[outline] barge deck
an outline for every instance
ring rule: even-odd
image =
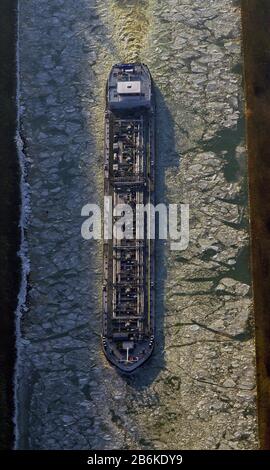
[[[154,116],[154,103],[152,81],[148,68],[143,64],[117,64],[112,68],[107,85],[107,98],[105,118],[104,183],[104,195],[111,200],[111,205],[113,226],[121,223],[121,219],[128,204],[132,214],[132,223],[130,227],[124,227],[128,235],[119,238],[119,231],[113,230],[111,236],[104,240],[104,255],[103,314],[103,324],[102,343],[104,352],[109,361],[125,373],[133,371],[150,357],[154,347],[154,242],[150,237],[150,219],[145,216],[139,220],[136,209],[138,205],[154,204]]]

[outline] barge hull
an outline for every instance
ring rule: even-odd
[[[151,75],[144,64],[120,64],[113,67],[107,85],[107,102],[105,118],[104,169],[104,194],[110,206],[113,228],[111,236],[104,235],[103,327],[102,342],[104,352],[109,361],[124,372],[132,372],[149,358],[154,349],[154,260],[155,240],[150,238],[151,218],[138,216],[137,209],[139,205],[154,204],[154,173],[155,169],[154,128],[154,105]],[[128,204],[133,223],[128,228],[122,221]],[[120,236],[123,225],[125,229],[125,236]]]

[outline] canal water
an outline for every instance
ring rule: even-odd
[[[22,138],[27,189],[30,197],[31,212],[27,220],[26,235],[30,268],[27,297],[20,323],[19,353],[16,376],[17,392],[17,449],[253,449],[257,447],[254,333],[250,289],[246,157],[243,109],[240,10],[239,1],[229,0],[77,0],[75,8],[73,0],[25,0],[19,2],[20,134]],[[154,80],[157,109],[157,143],[156,190],[157,202],[190,204],[190,244],[186,251],[171,251],[169,243],[157,243],[156,309],[157,341],[154,356],[132,376],[123,376],[106,362],[100,347],[102,264],[102,242],[81,239],[81,207],[88,203],[103,203],[103,126],[106,79],[112,64],[124,61],[142,61],[149,66]]]

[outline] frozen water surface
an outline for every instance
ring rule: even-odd
[[[148,0],[143,1],[89,0],[23,0],[20,4],[20,116],[31,203],[31,214],[26,234],[31,265],[28,287],[27,309],[21,322],[21,352],[17,370],[18,396],[17,417],[19,433],[18,448],[43,449],[114,449],[118,448],[147,449],[251,449],[257,447],[255,403],[254,345],[248,261],[248,224],[241,65],[240,14],[238,2],[231,0]],[[102,259],[102,243],[81,240],[81,207],[88,202],[99,202],[103,197],[102,161],[104,93],[107,74],[114,62],[140,59],[149,65],[155,82],[157,105],[157,200],[190,204],[190,246],[185,252],[173,252],[160,243],[157,248],[157,346],[153,358],[131,377],[123,377],[105,361],[100,346]]]

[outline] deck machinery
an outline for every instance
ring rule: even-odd
[[[109,361],[122,371],[131,372],[147,360],[154,349],[154,241],[148,238],[150,219],[145,215],[142,220],[144,234],[138,238],[138,215],[136,221],[136,205],[141,204],[154,203],[154,101],[151,75],[146,65],[138,63],[118,64],[113,66],[108,79],[106,93],[104,169],[104,196],[111,196],[113,225],[119,218],[114,208],[119,204],[127,204],[132,208],[133,218],[131,230],[132,237],[120,239],[112,232],[112,237],[104,238],[104,273],[103,296],[103,324],[102,343],[104,352]]]

